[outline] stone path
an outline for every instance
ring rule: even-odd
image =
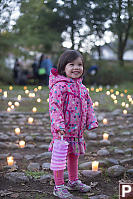
[[[112,112],[105,112],[97,109],[96,112],[99,123],[99,128],[92,131],[91,132],[85,131],[86,148],[86,152],[85,156],[81,156],[79,160],[79,175],[82,180],[92,184],[92,191],[94,186],[94,193],[81,194],[77,193],[77,196],[81,198],[100,199],[105,199],[112,198],[112,195],[118,195],[118,187],[113,187],[113,181],[117,182],[117,186],[119,180],[132,181],[133,179],[133,124],[132,109],[128,115],[122,115],[120,108]],[[0,172],[4,180],[7,180],[12,183],[19,183],[24,184],[32,181],[36,184],[40,183],[51,188],[47,188],[49,196],[43,198],[57,198],[52,195],[53,185],[53,177],[50,168],[51,152],[48,152],[48,147],[51,140],[49,113],[34,113],[13,112],[9,113],[5,112],[1,112],[0,115]],[[15,192],[4,189],[0,184],[0,197],[5,196],[10,197]],[[13,155],[15,163],[13,167],[7,166],[6,158]],[[99,171],[92,171],[92,161],[99,161]],[[20,140],[25,140],[26,144],[25,148],[20,148],[18,144]],[[100,178],[102,182],[106,184],[102,191],[96,187],[100,187]],[[103,140],[103,133],[105,132],[109,134],[109,140]],[[16,135],[14,131],[18,126],[21,130],[20,135]],[[33,124],[28,124],[28,118],[33,116],[34,120]],[[106,187],[112,182],[112,185],[110,191],[106,191]],[[102,121],[106,117],[109,123],[105,126]],[[65,171],[65,179],[67,182],[68,176],[67,171]],[[39,190],[34,188],[38,193],[43,195],[46,190],[39,193]],[[15,198],[21,198],[19,194]]]

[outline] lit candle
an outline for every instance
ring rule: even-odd
[[[39,98],[37,98],[37,102],[40,103],[41,101],[41,99]]]
[[[103,124],[105,125],[109,122],[108,121],[105,117],[103,120]]]
[[[48,97],[47,102],[49,102],[49,98]]]
[[[9,106],[7,109],[7,112],[10,112],[11,110],[11,108]]]
[[[9,100],[8,105],[11,106],[12,104],[11,100],[10,102]]]
[[[29,90],[25,90],[25,94],[29,94]]]
[[[18,135],[20,134],[20,128],[15,128],[15,134]]]
[[[5,92],[3,94],[6,99],[7,97],[7,91],[3,91]]]
[[[97,100],[94,104],[96,104],[94,105],[98,107],[99,106],[99,102]]]
[[[33,113],[37,112],[37,108],[35,107],[33,107],[32,110]]]
[[[98,171],[98,167],[99,163],[98,161],[93,161],[92,164],[92,171]]]
[[[13,110],[15,108],[14,105],[11,105],[11,109]]]
[[[10,85],[9,90],[13,90],[13,86],[11,86]]]
[[[17,95],[19,96],[17,97],[20,102],[21,99],[21,95]]]
[[[129,108],[129,104],[126,104],[125,107],[128,108]]]
[[[31,117],[28,118],[28,123],[31,124],[33,123],[34,119]]]
[[[126,115],[127,114],[127,110],[123,110],[123,114]]]
[[[21,140],[20,142],[19,140],[19,146],[20,148],[24,148],[25,146],[25,141]]]
[[[37,92],[39,90],[36,88],[34,88],[34,91]]]
[[[110,95],[110,91],[106,91],[106,95]]]
[[[103,140],[108,140],[109,134],[105,133],[103,135]]]
[[[114,104],[117,104],[118,101],[116,100],[114,100]]]
[[[42,88],[42,86],[38,86],[38,90],[41,90]]]
[[[19,107],[20,103],[19,105],[19,102],[15,102],[14,105],[17,107]]]
[[[24,90],[28,89],[27,88],[27,86],[24,86]]]
[[[91,91],[94,91],[94,87],[91,87]]]
[[[14,162],[13,158],[14,157],[11,156],[7,157],[7,160],[8,166],[13,166]]]

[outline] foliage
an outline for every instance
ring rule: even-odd
[[[25,171],[25,172],[27,176],[31,176],[35,178],[36,179],[40,178],[41,176],[45,174],[45,172],[41,171],[27,171],[29,170]]]
[[[12,84],[13,82],[13,77],[12,79],[13,75],[11,69],[7,68],[4,64],[4,61],[1,60],[0,67],[0,84]]]
[[[90,76],[87,72],[88,69],[90,65],[89,63],[87,68],[86,66],[86,69],[85,82],[88,84],[107,85],[113,85],[118,84],[118,85],[126,81],[133,81],[133,72],[132,67],[125,66],[124,68],[119,66],[118,62],[111,64],[111,61],[106,62],[104,61],[100,61],[100,62],[96,64],[100,66],[99,67],[97,74],[93,76]]]

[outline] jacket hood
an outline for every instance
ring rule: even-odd
[[[82,78],[73,79],[71,78],[66,77],[62,75],[59,75],[57,69],[53,68],[52,68],[50,73],[49,80],[49,89],[51,89],[56,83],[61,82],[73,83],[76,82],[82,83]]]

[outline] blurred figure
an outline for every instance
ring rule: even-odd
[[[50,58],[49,57],[45,57],[47,58],[45,59],[43,64],[45,65],[46,71],[46,84],[48,87],[49,83],[49,78],[50,72],[53,67],[53,64]]]
[[[43,83],[46,84],[46,67],[44,63],[45,57],[45,56],[46,55],[42,54],[39,61],[38,68],[38,73],[39,83]]]
[[[20,70],[20,64],[18,58],[16,58],[13,70],[13,75],[15,83],[19,82],[18,81]]]
[[[47,85],[49,85],[49,78],[50,72],[53,66],[53,64],[50,58],[45,56],[43,53],[40,58],[39,65],[38,73],[39,77],[39,78],[41,81],[42,83],[42,80],[44,84],[45,83]]]
[[[32,65],[33,74],[34,82],[35,84],[35,81],[38,77],[38,62],[35,56],[34,61]]]

